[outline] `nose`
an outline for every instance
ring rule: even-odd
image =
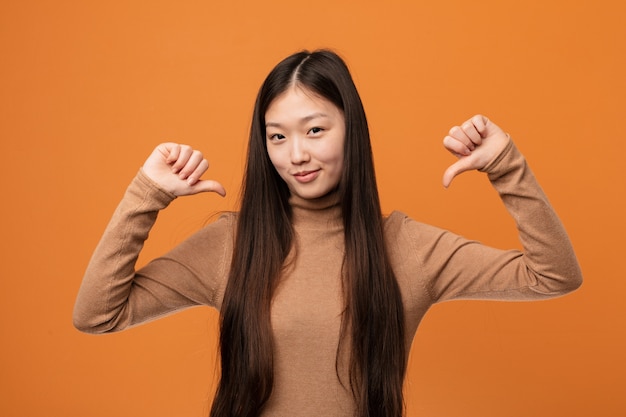
[[[310,160],[310,156],[305,138],[295,137],[291,143],[291,147],[290,152],[291,162],[296,165],[308,162]]]

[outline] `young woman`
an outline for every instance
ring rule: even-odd
[[[377,190],[367,122],[360,99],[345,63],[331,51],[299,52],[280,62],[271,72],[258,93],[252,122],[240,211],[221,217],[166,254],[135,271],[135,262],[159,211],[177,197],[202,192],[226,193],[218,182],[200,179],[209,166],[200,152],[180,144],[168,143],[158,145],[128,188],[90,262],[76,302],[74,318],[76,328],[94,333],[117,331],[187,307],[206,304],[220,310],[221,378],[210,415],[214,416],[402,416],[403,408],[402,390],[409,348],[421,319],[432,304],[451,299],[533,300],[558,296],[578,288],[582,278],[568,236],[524,160],[506,133],[480,114],[451,129],[443,145],[459,159],[443,175],[446,187],[459,172],[477,169],[485,172],[516,222],[524,251],[494,249],[411,219],[399,212],[382,217]]]

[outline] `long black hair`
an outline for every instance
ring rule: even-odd
[[[402,298],[384,245],[382,217],[376,182],[368,125],[361,100],[345,62],[333,51],[319,50],[314,52],[302,51],[287,57],[270,72],[257,95],[250,133],[246,170],[242,187],[241,203],[230,275],[220,313],[220,331],[221,377],[211,413],[212,417],[259,416],[273,389],[273,338],[270,318],[271,302],[281,269],[290,250],[293,239],[288,187],[271,164],[266,147],[265,115],[268,108],[276,98],[294,84],[309,90],[331,102],[343,112],[345,118],[344,165],[338,190],[344,223],[345,251],[342,273],[345,305],[342,317],[340,344],[337,348],[337,364],[344,344],[349,347],[349,386],[355,401],[355,412],[357,417],[399,417],[403,412],[402,387],[406,369],[406,352]]]

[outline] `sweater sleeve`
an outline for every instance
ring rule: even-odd
[[[140,171],[130,184],[122,200],[116,209],[87,267],[74,307],[73,320],[76,328],[86,333],[101,333],[118,331],[191,306],[202,305],[218,306],[221,300],[231,246],[232,216],[225,215],[202,229],[163,256],[155,259],[139,270],[134,269],[140,253],[160,210],[168,206],[175,196],[161,189]]]
[[[438,228],[418,223],[405,217],[405,223],[413,253],[417,254],[417,264],[424,280],[423,285],[433,302],[457,299],[532,300],[559,296],[575,290],[582,284],[582,275],[572,246],[564,228],[523,157],[511,140],[501,154],[484,168],[490,180],[516,224],[523,250],[502,250],[489,247]]]

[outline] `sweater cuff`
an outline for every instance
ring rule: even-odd
[[[129,186],[129,190],[136,189],[138,193],[155,201],[162,208],[167,207],[178,196],[162,188],[155,182],[146,175],[141,167]]]
[[[483,168],[478,171],[488,173],[488,177],[492,182],[512,171],[524,165],[525,161],[524,157],[507,134],[509,141],[500,154],[498,155]]]

